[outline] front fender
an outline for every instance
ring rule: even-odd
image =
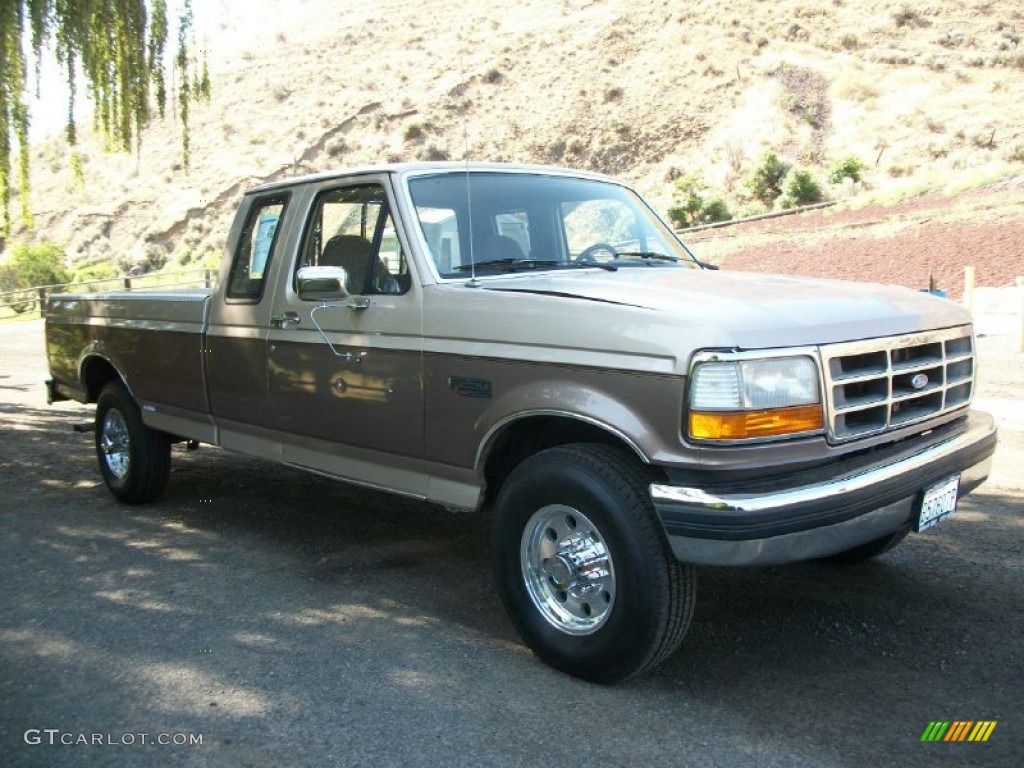
[[[478,469],[483,466],[500,435],[523,420],[541,417],[563,418],[577,421],[605,432],[630,448],[642,462],[650,463],[671,450],[677,455],[680,447],[679,428],[682,410],[682,384],[680,378],[656,375],[639,375],[635,372],[588,372],[577,370],[571,376],[542,377],[520,383],[498,393],[479,417],[472,428],[479,442],[473,466]]]

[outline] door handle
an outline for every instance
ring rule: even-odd
[[[297,325],[301,323],[301,318],[297,312],[291,311],[287,311],[282,314],[271,318],[271,325],[278,328],[283,329],[287,328],[289,324]]]

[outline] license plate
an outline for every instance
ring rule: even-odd
[[[954,513],[956,506],[959,486],[960,476],[956,475],[925,489],[915,531],[923,531]]]

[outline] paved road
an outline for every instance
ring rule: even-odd
[[[162,502],[142,509],[120,506],[104,491],[95,468],[90,436],[71,429],[92,415],[80,405],[45,406],[40,384],[45,372],[39,323],[0,326],[0,764],[7,766],[379,766],[383,765],[514,766],[1011,766],[1024,754],[1022,591],[1022,422],[1006,416],[996,479],[964,503],[957,517],[865,567],[837,568],[818,564],[747,571],[703,569],[694,627],[680,651],[651,675],[611,689],[585,684],[547,668],[522,647],[500,608],[489,576],[487,521],[344,486],[213,449],[175,452],[171,487]],[[922,732],[934,720],[994,720],[999,722],[987,743],[921,743]],[[1021,403],[1020,390],[1001,382],[995,401]],[[151,743],[201,738],[201,745]]]

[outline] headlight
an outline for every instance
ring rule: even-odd
[[[688,430],[690,437],[703,440],[730,440],[772,437],[819,431],[824,425],[817,366],[812,358],[804,356],[726,361],[719,360],[697,361],[691,372]]]

